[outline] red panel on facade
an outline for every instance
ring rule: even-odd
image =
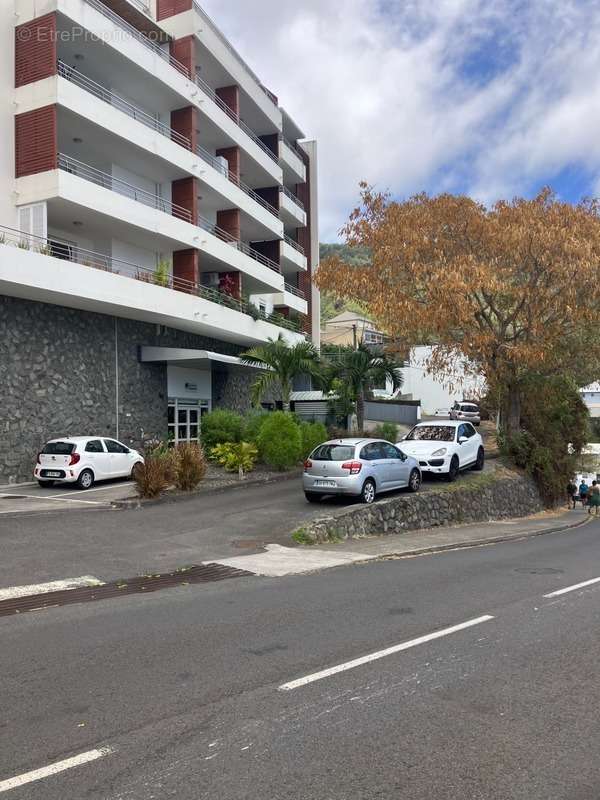
[[[199,252],[194,249],[187,249],[173,252],[173,266],[174,288],[186,292],[193,293],[194,287],[199,281]],[[186,285],[189,281],[190,285]]]
[[[192,78],[195,74],[196,61],[195,54],[195,45],[193,36],[187,36],[170,42],[170,54],[175,59],[187,70],[188,76]]]
[[[232,209],[230,210],[217,211],[217,217],[216,224],[236,239],[240,240],[241,236],[240,213],[240,209]]]
[[[237,299],[241,299],[242,295],[242,291],[241,272],[226,272],[224,273],[220,273],[219,278],[219,290]]]
[[[236,147],[230,147],[217,150],[215,155],[224,157],[228,161],[229,167],[229,171],[233,177],[239,179],[240,175],[240,152],[239,147],[235,146]]]
[[[57,168],[57,140],[56,105],[51,105],[15,116],[15,176],[20,177],[50,170]]]
[[[157,19],[160,20],[170,17],[188,10],[192,9],[192,0],[157,0]]]
[[[239,88],[237,85],[233,85],[216,89],[216,93],[231,110],[238,116],[240,112],[239,93]]]
[[[198,216],[198,193],[197,180],[192,177],[177,180],[172,182],[172,201],[173,203],[186,209],[190,212],[192,221],[196,220]]]
[[[56,13],[51,13],[15,27],[15,86],[17,87],[43,79],[57,73],[56,32]]]
[[[198,141],[198,118],[197,109],[191,106],[171,111],[171,126],[172,130],[180,134],[190,141],[190,149],[195,152]]]

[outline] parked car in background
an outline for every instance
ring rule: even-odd
[[[364,438],[348,438],[327,441],[314,449],[304,464],[303,485],[306,498],[309,502],[318,502],[326,495],[345,495],[359,497],[364,503],[371,504],[375,499],[377,494],[401,488],[407,488],[412,492],[417,492],[421,484],[421,471],[417,461],[403,452],[401,448],[383,440]]]
[[[469,468],[480,470],[484,468],[485,455],[482,437],[469,422],[435,420],[435,421],[418,423],[397,445],[406,453],[416,459],[422,472],[427,472],[445,475],[448,480],[454,481],[461,470]]]
[[[82,489],[90,489],[96,481],[133,476],[137,467],[143,464],[144,460],[140,453],[111,438],[96,436],[94,437],[66,437],[48,441],[38,455],[33,475],[41,486],[51,486],[55,483],[73,483]]]
[[[471,422],[474,426],[479,426],[481,421],[481,414],[479,406],[472,402],[462,401],[460,402],[455,402],[450,411],[450,419],[454,420],[467,421]]]

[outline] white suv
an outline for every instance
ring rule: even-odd
[[[75,483],[80,489],[90,489],[95,481],[133,476],[137,466],[144,464],[144,459],[138,452],[111,438],[97,437],[67,437],[49,441],[38,455],[34,475],[40,485],[45,487],[58,483]]]
[[[417,459],[422,472],[444,474],[449,481],[455,480],[461,470],[471,467],[476,470],[483,470],[485,457],[482,437],[469,422],[435,420],[437,421],[418,423],[398,445],[407,454]]]

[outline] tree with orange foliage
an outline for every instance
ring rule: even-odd
[[[409,345],[433,342],[432,354],[427,365],[430,372],[450,373],[458,360],[483,377],[500,402],[502,428],[509,437],[519,431],[521,386],[527,375],[575,374],[573,366],[584,353],[587,364],[600,357],[600,329],[593,330],[600,320],[600,213],[595,201],[575,206],[558,200],[548,188],[532,200],[500,201],[489,209],[465,196],[421,194],[399,203],[361,183],[361,205],[353,211],[342,232],[349,246],[368,247],[372,259],[367,265],[351,266],[335,258],[324,260],[317,274],[318,285],[338,296],[364,302],[384,331]]]

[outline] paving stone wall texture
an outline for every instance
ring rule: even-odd
[[[352,506],[338,515],[316,519],[304,527],[303,531],[309,539],[316,543],[337,539],[358,538],[370,535],[395,534],[407,531],[509,518],[523,517],[541,511],[544,507],[534,482],[527,476],[499,467],[496,471],[461,485],[460,478],[457,483],[414,494],[396,493],[387,497],[383,495],[372,505]]]
[[[47,440],[58,436],[95,434],[116,436],[116,378],[118,361],[119,391],[119,439],[134,447],[142,447],[145,440],[166,438],[168,401],[166,365],[139,363],[138,349],[141,345],[205,349],[236,356],[243,348],[232,344],[151,324],[4,296],[0,296],[0,429],[2,445],[0,449],[0,485],[31,480],[36,453]],[[249,407],[252,376],[237,372],[214,372],[213,377],[213,403],[244,411]]]

